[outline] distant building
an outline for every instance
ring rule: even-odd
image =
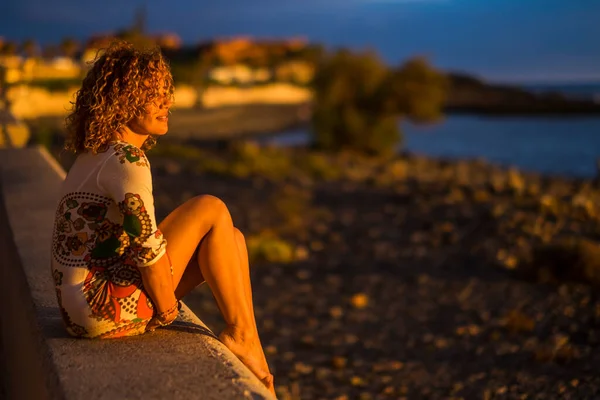
[[[249,36],[239,36],[231,38],[219,38],[201,44],[199,48],[200,51],[211,56],[216,63],[222,65],[231,65],[239,63],[248,63],[258,66],[266,66],[271,63],[279,57],[283,57],[288,51],[296,51],[307,46],[307,41],[303,38],[294,38],[283,40],[254,39]]]
[[[242,64],[235,64],[235,65],[216,67],[208,72],[210,80],[223,84],[248,84],[266,82],[271,78],[271,74],[269,70],[265,68],[258,68],[254,69]]]
[[[61,79],[75,79],[81,75],[81,67],[75,60],[65,57],[57,57],[50,59],[28,58],[12,55],[0,55],[0,66],[5,69],[5,80],[8,84],[23,81]]]
[[[177,34],[173,33],[164,33],[153,36],[156,42],[162,49],[175,50],[180,49],[182,45],[182,40]]]

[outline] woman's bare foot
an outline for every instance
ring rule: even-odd
[[[228,326],[219,334],[219,339],[250,371],[254,373],[273,395],[275,395],[274,386],[274,380],[273,376],[269,371],[265,356],[258,337],[258,334],[240,330],[235,327]]]

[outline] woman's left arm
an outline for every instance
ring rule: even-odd
[[[144,287],[157,309],[157,314],[164,313],[173,309],[177,304],[172,281],[171,266],[166,252],[167,242],[162,233],[158,228],[155,217],[151,172],[145,155],[141,154],[141,161],[129,161],[129,157],[119,157],[116,153],[106,163],[98,175],[98,185],[107,192],[112,199],[116,202],[123,217],[123,229],[129,242],[128,255],[137,266],[141,273]],[[131,150],[126,147],[120,151],[140,151],[132,146]]]

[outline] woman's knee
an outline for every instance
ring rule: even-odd
[[[224,219],[229,221],[231,218],[229,211],[225,203],[219,198],[215,196],[211,195],[200,195],[193,198],[194,205],[198,212],[209,216],[213,223],[216,223]]]
[[[245,241],[245,238],[242,232],[236,227],[234,227],[234,234],[236,242],[238,245],[238,247],[247,245],[246,244]]]

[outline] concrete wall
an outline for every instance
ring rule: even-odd
[[[190,399],[194,398],[227,400],[232,399],[269,399],[273,398],[259,381],[215,338],[213,333],[185,306],[174,324],[150,334],[135,337],[111,340],[76,339],[68,336],[63,327],[57,304],[50,272],[50,248],[52,228],[59,186],[65,173],[43,148],[0,150],[0,353],[6,373],[2,381],[6,399]]]

